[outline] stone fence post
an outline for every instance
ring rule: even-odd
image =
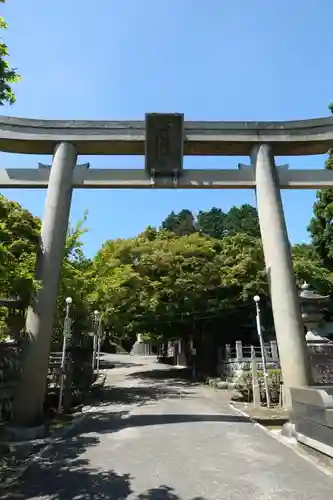
[[[225,359],[228,363],[230,361],[231,355],[231,348],[230,344],[226,344],[225,347]]]
[[[243,360],[243,352],[242,341],[236,341],[235,345],[236,347],[236,357],[238,362],[242,362]]]
[[[260,388],[258,378],[258,374],[256,356],[255,350],[254,346],[251,345],[251,367],[252,379],[253,399],[253,403],[254,407],[261,407]]]
[[[271,354],[272,360],[273,361],[278,361],[279,359],[279,357],[277,343],[276,341],[270,341]]]

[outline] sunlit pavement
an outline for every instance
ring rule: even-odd
[[[182,377],[182,372],[156,363],[154,358],[108,355],[103,355],[102,366],[109,371],[105,390],[96,405],[66,438],[56,444],[36,463],[30,467],[16,485],[1,498],[16,499],[38,499],[185,500],[267,500],[327,500],[332,497],[333,479],[319,471],[315,466],[231,410],[224,398],[223,393],[192,384]],[[109,369],[110,363],[115,363],[115,368]]]

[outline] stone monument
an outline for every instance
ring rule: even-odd
[[[138,335],[137,333],[137,339],[133,346],[131,350],[130,355],[141,356],[146,356],[151,355],[151,346],[149,340],[148,342],[143,339],[143,335],[139,333]]]

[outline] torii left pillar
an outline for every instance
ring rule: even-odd
[[[77,154],[75,146],[69,143],[63,142],[56,145],[51,168],[39,245],[36,262],[36,278],[40,283],[40,289],[33,298],[27,313],[26,326],[27,343],[23,357],[23,362],[21,378],[13,405],[13,420],[16,425],[35,425],[42,414],[47,384],[47,377],[48,365],[57,297],[58,296],[61,267],[66,240],[71,202],[73,174],[77,158]]]

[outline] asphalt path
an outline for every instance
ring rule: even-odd
[[[191,383],[182,377],[182,372],[156,363],[154,358],[103,355],[102,364],[108,375],[104,390],[96,404],[65,438],[51,446],[41,459],[34,463],[11,488],[1,495],[2,499],[23,500],[66,499],[81,500],[92,499],[133,500],[327,500],[333,497],[333,480],[289,448],[278,442],[229,407],[222,393]],[[116,363],[116,368],[109,369],[111,363]]]

